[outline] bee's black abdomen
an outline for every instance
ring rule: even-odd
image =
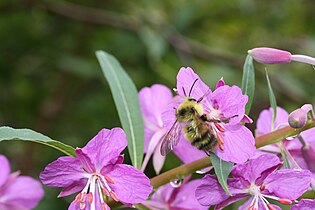
[[[215,148],[218,143],[218,141],[215,136],[216,135],[212,134],[209,130],[207,132],[203,133],[201,137],[195,137],[191,143],[194,146],[201,150],[206,151],[211,151]]]

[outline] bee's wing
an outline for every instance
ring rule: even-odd
[[[160,149],[160,152],[162,156],[166,156],[172,149],[173,151],[173,147],[177,145],[179,141],[181,128],[181,123],[177,120],[176,120],[169,131],[168,132],[163,138]]]

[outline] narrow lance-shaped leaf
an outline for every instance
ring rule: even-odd
[[[227,181],[228,176],[230,173],[234,164],[232,162],[228,162],[224,161],[217,156],[216,154],[211,152],[210,155],[211,161],[214,168],[215,173],[218,180],[220,184],[224,190],[228,195],[232,195],[228,188]]]
[[[103,51],[97,51],[96,54],[104,75],[108,82],[111,90],[121,123],[123,128],[126,133],[128,142],[128,149],[132,163],[136,167],[140,169],[142,163],[143,153],[144,134],[144,130],[141,112],[138,97],[138,93],[136,88],[133,82],[119,63],[114,57]]]
[[[277,105],[275,96],[271,85],[267,71],[266,69],[266,77],[268,85],[268,90],[270,105],[271,106],[273,110],[272,123],[272,128],[270,129],[274,130],[274,124],[277,114]]]
[[[277,105],[275,96],[273,92],[273,91],[268,74],[266,69],[266,77],[268,85],[268,89],[270,105],[272,107],[273,111],[272,121],[271,130],[275,130],[274,125],[277,114]],[[285,168],[290,168],[289,162],[287,156],[285,152],[284,144],[281,142],[277,142],[279,149],[280,147],[280,151],[283,161],[284,159],[284,164]]]
[[[253,58],[249,55],[247,55],[243,68],[243,75],[242,82],[242,86],[241,86],[243,94],[247,95],[248,97],[248,101],[245,107],[245,113],[248,115],[250,111],[254,96],[255,88],[255,75],[253,62]]]
[[[50,138],[42,134],[32,130],[28,129],[15,129],[10,127],[4,126],[0,128],[0,142],[3,141],[15,140],[26,141],[34,142],[42,144],[51,147],[64,153],[67,155],[71,156],[75,156],[75,149],[72,147],[68,145],[58,141],[50,139]]]

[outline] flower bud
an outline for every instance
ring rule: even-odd
[[[300,108],[299,108],[290,113],[289,117],[288,118],[289,125],[293,128],[300,128],[304,127],[307,121],[307,112],[304,110]]]
[[[291,62],[291,53],[287,51],[279,50],[278,49],[261,47],[262,48],[255,48],[251,50],[248,51],[248,54],[253,57],[256,61],[265,64],[278,64],[287,63]]]

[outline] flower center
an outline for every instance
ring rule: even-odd
[[[85,209],[87,202],[89,206],[90,204],[90,210],[95,210],[96,208],[96,200],[95,196],[99,196],[99,200],[101,201],[101,209],[104,210],[108,210],[110,209],[106,203],[105,204],[103,196],[111,197],[114,201],[119,201],[117,194],[111,189],[110,184],[115,184],[115,182],[112,178],[97,173],[93,173],[89,178],[87,183],[83,190],[77,195],[74,201],[75,203],[80,205],[79,206],[80,210],[81,210]]]
[[[264,191],[266,186],[267,185],[263,184],[259,186],[258,187],[255,183],[251,183],[251,184],[247,191],[252,197],[253,195],[253,199],[250,205],[249,206],[248,210],[258,210],[259,204],[259,200],[261,201],[263,205],[266,210],[276,210],[276,208],[271,204],[269,202],[266,198],[272,199],[277,201],[283,204],[292,204],[292,201],[288,199],[284,198],[281,198],[274,196],[263,194],[265,193]]]

